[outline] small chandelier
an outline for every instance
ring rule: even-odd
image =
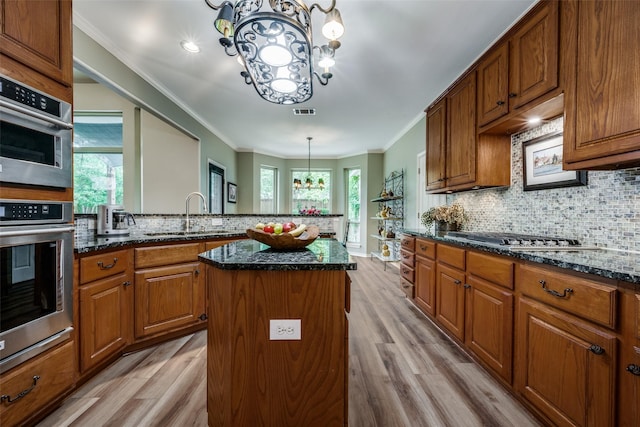
[[[244,70],[240,73],[247,84],[253,84],[259,95],[266,100],[278,104],[293,104],[305,102],[313,96],[312,79],[314,74],[322,86],[327,85],[332,73],[328,69],[335,64],[335,51],[341,44],[337,39],[345,32],[339,10],[335,8],[336,0],[332,0],[331,4],[326,10],[315,2],[310,8],[301,0],[268,0],[272,11],[261,11],[263,0],[237,0],[234,5],[228,0],[217,6],[206,0],[206,4],[214,10],[220,10],[213,26],[224,36],[218,39],[229,56],[239,55]],[[330,41],[319,47],[314,45],[311,28],[311,12],[316,8],[326,15],[322,33]],[[318,54],[317,66],[324,69],[321,75],[314,70],[313,55],[315,50]]]
[[[311,177],[310,166],[310,146],[312,137],[307,137],[308,143],[308,166],[307,177],[305,180],[304,186],[308,189],[311,189],[313,185],[313,181]],[[297,190],[303,186],[302,181],[299,179],[295,178],[293,181],[294,188]],[[323,178],[318,178],[318,187],[323,191],[325,184]]]

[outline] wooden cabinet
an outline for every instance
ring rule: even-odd
[[[559,5],[557,1],[543,1],[516,27],[515,32],[509,39],[494,47],[478,65],[478,95],[477,99],[478,125],[481,127],[526,105],[531,101],[559,87]]]
[[[133,249],[135,253],[135,264],[134,283],[135,289],[134,328],[135,338],[140,339],[202,323],[206,320],[204,280],[201,276],[202,265],[197,260],[198,254],[204,251],[204,245],[199,243],[186,243]]]
[[[640,8],[636,1],[598,1],[577,1],[563,2],[572,12],[572,21],[567,30],[570,45],[566,54],[568,59],[565,84],[564,169],[615,169],[640,165],[640,54]]]
[[[29,425],[33,424],[34,419],[53,402],[60,399],[67,392],[72,389],[75,383],[75,359],[73,342],[69,341],[20,365],[6,373],[2,374],[0,382],[0,394],[2,394],[2,404],[0,404],[0,425],[7,427]]]
[[[415,268],[415,255],[414,251],[416,239],[412,236],[406,235],[400,235],[400,273],[401,277],[400,282],[400,288],[405,293],[408,298],[413,299],[415,295],[415,281],[416,277]]]
[[[445,156],[446,150],[446,98],[444,98],[426,110],[426,125],[427,129],[426,148],[426,190],[431,191],[443,189],[446,185],[446,160]]]
[[[438,244],[437,249],[436,282],[436,321],[449,331],[450,333],[461,341],[464,341],[465,299],[465,250],[451,246]]]
[[[83,373],[120,353],[132,338],[132,309],[133,299],[132,278],[132,250],[119,250],[85,257],[78,260],[80,284],[78,288],[79,310],[79,356],[80,372]]]
[[[436,305],[436,265],[435,261],[436,249],[436,243],[421,239],[416,239],[415,286],[415,297],[414,302],[421,310],[433,318],[437,315],[435,311]]]
[[[71,0],[1,0],[0,5],[0,51],[3,55],[68,87],[72,86],[73,80]],[[4,67],[11,68],[3,58]]]
[[[476,118],[475,114],[476,86],[476,74],[474,70],[460,81],[447,95],[447,102],[446,163],[445,170],[446,186],[450,187],[474,182],[476,177]]]
[[[518,315],[516,361],[516,391],[557,426],[613,426],[615,418],[615,387],[617,351],[617,341],[614,335],[591,324],[546,305],[521,295],[518,304]]]

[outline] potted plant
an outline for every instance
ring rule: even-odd
[[[445,205],[432,208],[425,212],[421,216],[421,221],[424,226],[428,228],[433,224],[435,224],[435,232],[453,231],[457,231],[468,219],[463,207],[459,204],[455,203],[450,206]]]

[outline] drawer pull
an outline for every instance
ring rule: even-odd
[[[204,321],[208,319],[208,315],[206,313],[204,313],[202,314],[198,317],[201,321]]]
[[[471,288],[471,284],[470,286],[469,284],[465,283],[464,286],[465,289],[467,289]]]
[[[636,376],[640,376],[640,366],[635,364],[631,364],[627,366],[626,371]]]
[[[131,285],[131,282],[129,281],[125,281],[123,284],[124,287],[127,287]]]
[[[17,394],[13,399],[8,395],[4,395],[0,396],[0,402],[4,402],[13,403],[22,398],[28,394],[36,387],[37,383],[37,382],[40,378],[40,376],[36,375],[34,376],[33,377],[33,382],[30,388],[27,389]]]
[[[197,268],[194,272],[194,273],[197,277],[200,273],[200,270],[198,269]]]
[[[428,248],[424,245],[420,245],[420,249],[423,251],[426,251],[427,249]]]
[[[98,261],[97,263],[98,267],[102,270],[107,270],[113,268],[116,264],[118,260],[117,256],[113,258],[113,262],[112,264],[104,265],[102,261]]]
[[[588,350],[597,355],[601,355],[604,354],[605,350],[600,346],[595,344],[593,344],[588,348],[590,349]]]
[[[569,294],[573,293],[573,289],[569,288],[565,288],[562,294],[557,291],[553,290],[546,287],[546,282],[543,280],[538,280],[541,285],[543,290],[548,293],[556,297],[561,298],[566,298]]]
[[[455,281],[454,279],[454,283],[457,285],[460,285],[462,282],[461,281],[456,279]]]

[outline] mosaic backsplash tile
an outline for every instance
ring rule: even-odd
[[[558,131],[562,131],[563,119],[559,118],[538,127],[513,135],[511,143],[512,155],[512,185],[508,188],[488,189],[449,195],[447,199],[449,204],[455,202],[461,203],[469,214],[469,221],[463,229],[473,231],[507,231],[517,233],[537,234],[577,239],[582,243],[624,250],[640,251],[640,167],[613,171],[588,171],[588,185],[572,187],[523,192],[523,170],[522,143]]]

